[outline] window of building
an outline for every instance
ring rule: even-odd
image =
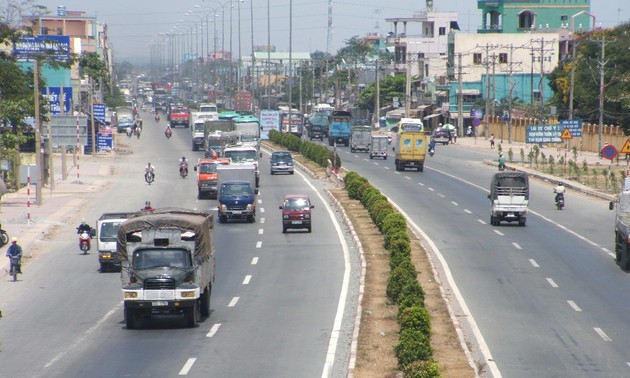
[[[474,53],[473,56],[473,63],[477,65],[478,65],[482,64],[482,54],[480,53]]]
[[[528,29],[533,28],[531,27],[535,25],[535,15],[536,14],[531,11],[525,10],[526,11],[522,11],[519,15],[518,24],[520,29]]]
[[[499,53],[499,63],[506,64],[508,63],[508,54],[506,53]]]
[[[560,21],[568,21],[568,15],[561,15],[560,19],[562,20]]]
[[[439,35],[446,35],[446,28],[444,27],[439,27]]]

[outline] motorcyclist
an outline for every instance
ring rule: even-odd
[[[90,225],[86,223],[85,219],[81,219],[81,223],[77,228],[77,234],[81,235],[84,231],[85,232],[90,236],[90,238],[88,238],[88,250],[91,247],[90,242],[92,232],[92,229]],[[80,243],[81,245],[81,240]]]
[[[435,140],[431,140],[429,143],[428,148],[430,153],[432,150],[434,154],[435,150],[436,144]]]
[[[155,179],[155,166],[151,165],[150,161],[149,163],[148,161],[147,166],[145,166],[145,179],[148,177],[149,173],[153,174]]]
[[[132,134],[133,134],[133,130],[131,126],[128,126],[126,129],[126,133],[129,138],[131,138]]]
[[[172,132],[172,130],[170,126],[171,125],[167,125],[166,129],[165,130],[165,135],[167,138],[171,136]]]
[[[7,248],[6,256],[10,258],[13,257],[18,257],[17,272],[21,274],[22,273],[21,268],[21,259],[23,254],[22,249],[17,243],[18,239],[14,237],[13,236],[11,245]],[[12,260],[10,269],[12,269]]]
[[[185,156],[181,156],[183,157],[179,159],[179,165],[180,171],[185,169],[185,173],[188,174],[188,161]]]
[[[155,118],[155,122],[158,123],[159,123],[160,119],[160,116],[158,112],[156,110]]]
[[[499,153],[498,164],[498,165],[499,170],[504,170],[505,168],[505,158],[503,154],[504,153]]]
[[[562,182],[558,182],[558,184],[553,190],[555,194],[556,192],[555,201],[557,203],[559,199],[563,199],[564,200],[565,187],[564,187]]]
[[[145,204],[144,208],[141,209],[141,211],[146,212],[154,212],[155,210],[151,205],[150,201],[146,201]]]

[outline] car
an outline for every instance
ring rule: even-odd
[[[449,145],[449,134],[448,130],[441,128],[437,128],[432,132],[431,136],[431,140],[436,142],[434,143],[441,143],[445,145]]]
[[[292,154],[289,151],[283,150],[272,152],[270,159],[270,171],[271,175],[281,172],[286,172],[290,174],[294,174],[294,166]]]
[[[314,208],[308,196],[304,194],[291,194],[285,196],[282,205],[278,207],[282,212],[282,227],[283,233],[286,233],[288,229],[307,229],[308,233],[311,233],[312,229],[312,209]]]

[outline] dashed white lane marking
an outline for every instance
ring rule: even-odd
[[[512,243],[515,248],[521,250],[522,248],[518,243],[514,242]]]
[[[411,177],[408,176],[404,176],[406,179],[411,180]]]
[[[538,263],[533,259],[529,259],[529,261],[531,264],[533,266],[537,268],[539,268],[540,267]]]
[[[264,228],[263,230],[262,228],[258,230],[258,234],[261,235],[264,233]]]
[[[374,162],[374,165],[379,165],[379,163],[378,162]]]
[[[351,153],[347,151],[343,151],[347,154],[349,154]]]
[[[611,342],[613,340],[600,328],[595,327],[594,329],[597,334],[605,341]]]
[[[481,219],[477,219],[478,222],[485,225],[487,223],[485,221]]]
[[[259,258],[257,257],[253,257],[251,263],[251,265],[256,265],[258,262]]]
[[[261,213],[264,213],[265,211],[265,209],[261,207],[260,210]]]
[[[265,218],[263,217],[264,218],[260,218],[260,223],[263,224],[265,223]]]
[[[383,167],[388,170],[391,168],[387,167]]]
[[[442,198],[445,198],[445,195],[441,193],[438,193],[438,196]]]
[[[567,302],[571,308],[572,307],[576,312],[580,312],[582,311],[580,307],[573,301],[571,300],[567,300]]]
[[[453,201],[450,202],[455,206],[458,206],[459,204],[457,202]]]
[[[367,162],[370,161],[366,158],[362,159]],[[358,158],[358,156],[356,155],[354,156]]]
[[[190,370],[192,367],[196,360],[196,358],[189,358],[186,362],[182,368],[179,373],[180,376],[185,375],[187,375]]]
[[[246,275],[244,279],[242,284],[244,285],[248,285],[250,282],[252,276],[250,275]]]
[[[402,173],[398,172],[396,172],[394,173],[400,175]]]
[[[212,326],[210,330],[206,335],[206,337],[213,337],[216,333],[217,332],[221,325],[221,323],[217,323]]]
[[[425,186],[425,184],[420,182],[418,184],[421,186]]]
[[[493,231],[497,234],[501,236],[505,236],[504,235],[501,231],[494,229]]]
[[[262,203],[262,199],[258,199],[258,203],[261,204]]]
[[[464,213],[465,212],[468,214],[472,214],[472,212],[470,210],[466,209],[464,209]]]
[[[235,306],[239,299],[239,297],[235,297],[229,302],[228,307],[233,307]]]
[[[546,279],[550,285],[554,288],[558,288],[559,287],[557,283],[555,283],[555,281],[551,278],[546,278]]]
[[[256,248],[261,248],[262,246],[262,241],[257,241],[256,246]]]
[[[427,188],[431,191],[435,191],[435,189],[431,187]]]

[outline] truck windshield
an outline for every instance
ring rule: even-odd
[[[166,266],[184,268],[190,267],[191,263],[189,257],[189,251],[182,249],[143,249],[134,251],[133,256],[133,261],[132,266],[137,269],[146,269],[155,267]]]
[[[229,196],[249,196],[253,195],[251,187],[249,185],[239,184],[224,184],[221,189],[221,194]]]
[[[199,133],[203,133],[204,131],[204,123],[195,123],[194,126],[194,131]]]
[[[102,242],[116,242],[117,238],[117,232],[120,225],[122,221],[118,222],[106,222],[102,223],[99,232],[99,240]]]
[[[204,174],[216,173],[217,171],[217,164],[215,163],[203,163],[199,168],[199,173]]]
[[[256,161],[258,156],[256,150],[232,150],[228,151],[225,151],[224,155],[226,158],[230,158],[233,162],[239,162]]]

